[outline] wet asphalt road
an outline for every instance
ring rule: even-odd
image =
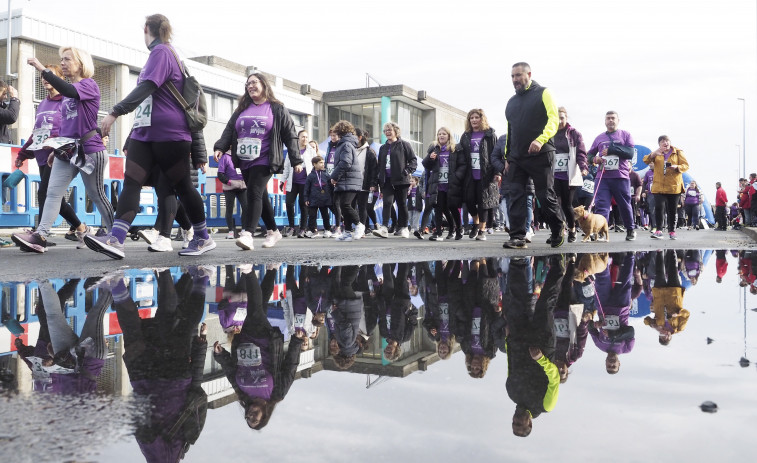
[[[579,241],[554,249],[544,242],[550,234],[546,231],[539,231],[526,250],[504,250],[502,244],[508,237],[503,231],[487,236],[487,241],[474,241],[465,236],[462,240],[436,242],[418,239],[412,236],[408,239],[393,236],[387,239],[370,236],[358,241],[348,242],[337,242],[332,239],[308,239],[284,238],[274,248],[262,249],[262,239],[255,238],[255,251],[243,251],[234,244],[234,240],[225,240],[225,232],[212,235],[218,244],[216,249],[198,257],[182,257],[177,254],[181,243],[174,242],[174,252],[158,253],[149,252],[144,241],[126,240],[126,257],[122,260],[114,260],[85,248],[78,251],[74,243],[57,236],[52,240],[59,244],[43,254],[28,254],[15,247],[0,248],[0,281],[22,281],[45,278],[66,278],[94,276],[128,268],[151,268],[196,265],[208,265],[285,262],[289,263],[338,265],[389,262],[463,259],[482,257],[499,257],[507,255],[541,255],[553,253],[613,252],[663,249],[667,248],[686,249],[757,249],[757,228],[739,231],[679,230],[677,240],[671,241],[666,237],[662,240],[651,239],[648,232],[639,229],[636,241],[625,241],[625,233],[610,233],[610,242],[581,243],[579,234]],[[11,230],[0,230],[0,236],[7,238]]]

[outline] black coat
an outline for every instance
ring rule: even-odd
[[[496,208],[499,202],[499,187],[497,183],[494,179],[495,172],[490,159],[490,155],[493,151],[496,143],[496,135],[493,129],[490,128],[485,131],[479,150],[479,154],[481,178],[478,187],[480,191],[481,201],[480,205],[476,202],[477,192],[475,188],[471,165],[466,169],[465,178],[463,185],[463,201],[469,205],[475,205],[479,208],[489,209]],[[467,163],[470,164],[472,150],[471,145],[471,132],[464,132],[459,143]]]
[[[395,186],[409,185],[411,176],[415,171],[417,167],[417,158],[410,144],[400,138],[391,145],[390,162],[391,160],[391,184]],[[390,145],[386,143],[380,147],[378,161],[377,182],[379,186],[383,186],[385,182],[386,172],[386,160]]]
[[[308,203],[308,207],[328,207],[332,206],[333,202],[332,198],[334,189],[330,177],[325,170],[322,171],[316,171],[314,168],[307,177],[303,193],[304,202]],[[321,175],[321,186],[319,186],[318,177],[319,172]]]
[[[279,174],[283,172],[284,162],[283,145],[286,145],[290,162],[293,168],[303,163],[299,151],[297,132],[288,110],[281,104],[271,102],[270,104],[273,115],[274,121],[270,134],[271,141],[269,155],[270,170],[272,174]],[[237,149],[238,134],[235,127],[241,111],[237,110],[232,114],[220,138],[214,145],[214,151],[225,152],[231,150],[235,167],[239,167],[241,163],[236,153]]]
[[[16,122],[19,114],[20,102],[17,98],[11,98],[9,101],[0,103],[0,143],[10,144],[13,142],[10,137],[10,133],[9,126]]]

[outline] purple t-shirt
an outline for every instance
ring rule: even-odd
[[[184,78],[176,58],[167,44],[158,44],[151,52],[146,63],[139,76],[138,83],[145,81],[152,81],[158,88],[155,92],[142,102],[135,112],[134,128],[131,135],[132,139],[147,142],[192,141],[185,114],[168,88],[164,84],[170,80],[181,94],[183,88]]]
[[[335,167],[335,155],[336,145],[332,146],[326,158],[326,162],[325,163],[326,167],[326,171],[329,176],[331,176]]]
[[[61,125],[61,114],[62,96],[55,99],[51,99],[47,98],[38,105],[35,122],[33,135],[31,136],[36,139],[32,143],[36,143],[37,134],[40,137],[54,137],[58,136]],[[45,165],[51,150],[49,149],[34,150],[35,158],[39,166]]]
[[[270,164],[269,158],[270,146],[270,135],[274,120],[271,108],[270,103],[267,101],[259,105],[250,104],[250,106],[240,113],[235,126],[238,135],[237,142],[237,155],[243,160],[240,169],[245,170],[255,166],[266,166]],[[245,156],[257,157],[252,160],[244,160]]]
[[[233,165],[233,161],[231,156],[225,153],[223,154],[219,160],[218,165],[218,172],[224,173],[228,176],[230,180],[239,180],[244,181],[243,176],[237,170]]]
[[[307,178],[307,172],[305,168],[304,163],[300,172],[294,170],[293,177],[293,183],[298,184],[305,185]],[[302,155],[307,151],[307,147],[299,150],[301,155]]]
[[[235,379],[237,386],[247,395],[252,398],[270,399],[274,387],[269,348],[269,338],[257,338],[241,333],[240,343],[236,348],[237,369]]]
[[[100,90],[96,82],[91,77],[72,84],[78,92],[79,99],[63,97],[61,105],[62,117],[59,136],[78,139],[92,130],[97,128],[97,117],[100,104]],[[100,134],[96,134],[84,142],[84,153],[89,154],[105,150]]]
[[[602,151],[610,146],[611,140],[616,144],[633,147],[635,144],[630,134],[623,130],[618,130],[611,133],[605,132],[596,137],[588,153],[589,156],[602,153]],[[613,162],[606,162],[604,172],[602,175],[605,178],[621,178],[628,179],[631,168],[631,164],[629,160],[619,159],[617,163]],[[616,161],[607,156],[606,160]]]
[[[693,187],[689,187],[686,191],[685,196],[685,205],[698,205],[700,201],[700,193],[697,188]]]
[[[438,160],[440,167],[440,174],[439,179],[438,190],[446,192],[448,191],[449,181],[449,158],[450,154],[448,146],[444,145],[438,155]]]
[[[472,132],[471,137],[471,168],[472,176],[474,180],[481,180],[480,159],[480,146],[484,136],[484,132]]]

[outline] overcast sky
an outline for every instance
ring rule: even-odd
[[[513,91],[509,76],[512,63],[525,60],[532,65],[534,79],[551,88],[559,105],[567,106],[572,124],[584,134],[587,145],[604,130],[603,117],[609,108],[620,112],[622,128],[632,133],[636,143],[655,148],[658,135],[669,134],[674,145],[684,150],[692,166],[691,173],[712,197],[715,181],[722,180],[732,201],[739,172],[742,137],[742,103],[736,98],[746,98],[747,158],[756,159],[757,137],[751,129],[757,119],[757,12],[755,1],[699,2],[667,0],[601,1],[485,1],[471,2],[403,0],[249,2],[245,1],[208,2],[198,10],[199,3],[133,0],[125,3],[79,0],[64,7],[58,0],[14,0],[13,7],[42,12],[56,22],[120,43],[144,47],[141,29],[145,15],[160,12],[172,19],[176,45],[185,56],[212,54],[261,69],[324,91],[365,87],[367,72],[384,85],[403,84],[464,110],[479,106],[485,110],[494,129],[505,132],[505,106]],[[747,173],[757,170],[757,161],[747,160]]]

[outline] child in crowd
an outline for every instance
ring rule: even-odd
[[[414,232],[417,235],[423,233],[419,228],[420,220],[423,209],[423,189],[420,183],[420,177],[412,176],[410,182],[410,187],[408,190],[407,204],[408,212],[408,225],[410,232]]]
[[[313,169],[307,178],[303,195],[305,200],[305,204],[308,208],[308,218],[307,231],[304,237],[311,238],[316,238],[320,236],[317,229],[317,215],[320,210],[324,231],[324,237],[327,238],[331,237],[330,226],[329,209],[332,205],[333,190],[324,160],[321,156],[316,156],[312,158]]]

